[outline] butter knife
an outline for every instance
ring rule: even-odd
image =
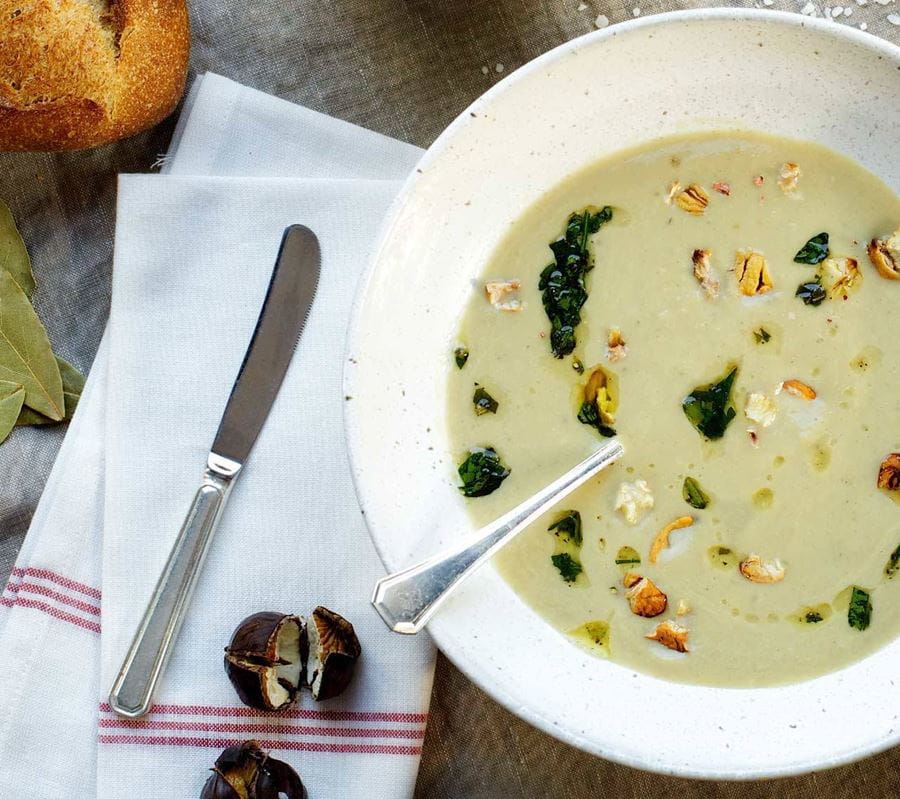
[[[209,455],[204,476],[109,695],[109,704],[116,713],[127,718],[139,718],[147,713],[184,619],[196,581],[233,485],[254,444],[278,392],[310,310],[316,291],[320,269],[320,249],[315,233],[302,225],[292,225],[285,230],[269,286],[256,327],[234,384]]]

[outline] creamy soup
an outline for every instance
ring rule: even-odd
[[[900,630],[900,454],[900,392],[896,350],[900,299],[898,235],[900,197],[856,163],[816,144],[743,132],[662,139],[595,164],[557,185],[525,212],[495,251],[462,319],[448,391],[449,426],[466,501],[477,524],[488,522],[554,479],[615,433],[625,446],[626,456],[522,534],[494,562],[513,590],[571,642],[629,667],[679,681],[743,687],[806,679],[859,659],[893,639]],[[581,274],[587,299],[578,308]]]

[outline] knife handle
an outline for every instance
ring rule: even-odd
[[[109,703],[113,711],[126,718],[139,718],[149,711],[156,686],[164,670],[188,607],[195,584],[240,465],[233,461],[211,455],[203,481],[195,497],[116,679],[110,692]]]

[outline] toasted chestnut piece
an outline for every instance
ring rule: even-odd
[[[361,648],[351,623],[338,614],[319,605],[312,613],[308,621],[307,628],[309,655],[307,666],[308,681],[314,699],[318,701],[330,699],[342,693],[351,681],[356,661],[361,653]]]
[[[288,764],[270,757],[259,746],[257,742],[251,740],[239,745],[227,747],[216,760],[213,772],[204,786],[200,799],[307,799],[307,793],[299,776]]]
[[[304,669],[308,652],[303,620],[298,616],[273,612],[260,612],[247,617],[237,628],[225,653],[224,661],[226,673],[243,703],[252,707],[265,710],[279,710],[292,703],[305,678]]]

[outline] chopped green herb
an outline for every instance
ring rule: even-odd
[[[827,295],[825,288],[821,284],[820,280],[817,276],[815,280],[803,283],[796,289],[795,296],[800,297],[805,305],[818,306],[823,302]]]
[[[815,265],[826,259],[829,254],[829,234],[826,232],[822,232],[811,238],[804,245],[796,254],[793,259],[796,263]]]
[[[763,326],[758,329],[752,332],[757,344],[764,344],[768,343],[771,339],[771,335]]]
[[[692,477],[686,477],[683,484],[682,494],[685,501],[694,508],[701,509],[705,509],[709,503],[709,496],[704,492],[696,479]]]
[[[851,627],[861,631],[867,629],[870,623],[872,610],[872,605],[869,593],[863,589],[853,585],[848,612],[848,622]]]
[[[476,415],[480,416],[487,413],[495,414],[500,404],[481,386],[477,384],[473,396],[473,404]]]
[[[807,611],[804,616],[804,621],[807,623],[818,623],[823,621],[823,616],[819,612],[815,611]]]
[[[555,547],[554,552],[551,556],[551,561],[565,581],[570,584],[576,582],[583,569],[579,556],[583,541],[581,514],[576,510],[568,510],[562,512],[561,516],[546,529],[555,535]]]
[[[580,375],[584,373],[585,368],[581,360],[577,358],[573,358],[572,367],[576,373]]]
[[[702,435],[708,439],[717,439],[723,436],[728,425],[737,413],[731,403],[731,389],[738,371],[736,365],[720,380],[694,389],[682,402],[683,411],[689,420]]]
[[[611,437],[616,435],[616,430],[602,422],[596,407],[593,403],[584,402],[581,407],[577,416],[578,420],[584,424],[594,427],[603,437]]]
[[[469,350],[463,347],[459,347],[454,350],[454,359],[457,367],[461,369],[464,367],[469,357]]]
[[[583,570],[581,563],[576,560],[568,553],[560,553],[551,556],[551,560],[565,582],[570,584],[575,582]]]
[[[539,283],[544,309],[551,323],[550,345],[554,356],[560,359],[573,351],[576,344],[575,330],[581,319],[580,312],[588,296],[585,284],[585,275],[593,267],[588,251],[588,237],[612,218],[612,207],[606,206],[598,211],[587,208],[570,216],[564,236],[549,245],[555,260],[542,271]]]
[[[490,447],[484,448],[473,448],[458,469],[458,473],[463,483],[458,489],[467,497],[478,497],[490,494],[498,488],[510,473],[510,469],[504,465],[500,457],[494,449]]]
[[[553,532],[562,542],[574,544],[575,546],[579,546],[583,543],[582,530],[582,521],[579,511],[575,510],[563,511],[563,515],[555,522],[548,527],[548,532]]]
[[[892,579],[900,570],[900,546],[899,544],[889,557],[884,569],[884,574],[888,579]]]
[[[638,565],[642,562],[639,554],[633,547],[627,546],[623,546],[618,551],[615,559],[615,563],[620,566],[627,566]]]

